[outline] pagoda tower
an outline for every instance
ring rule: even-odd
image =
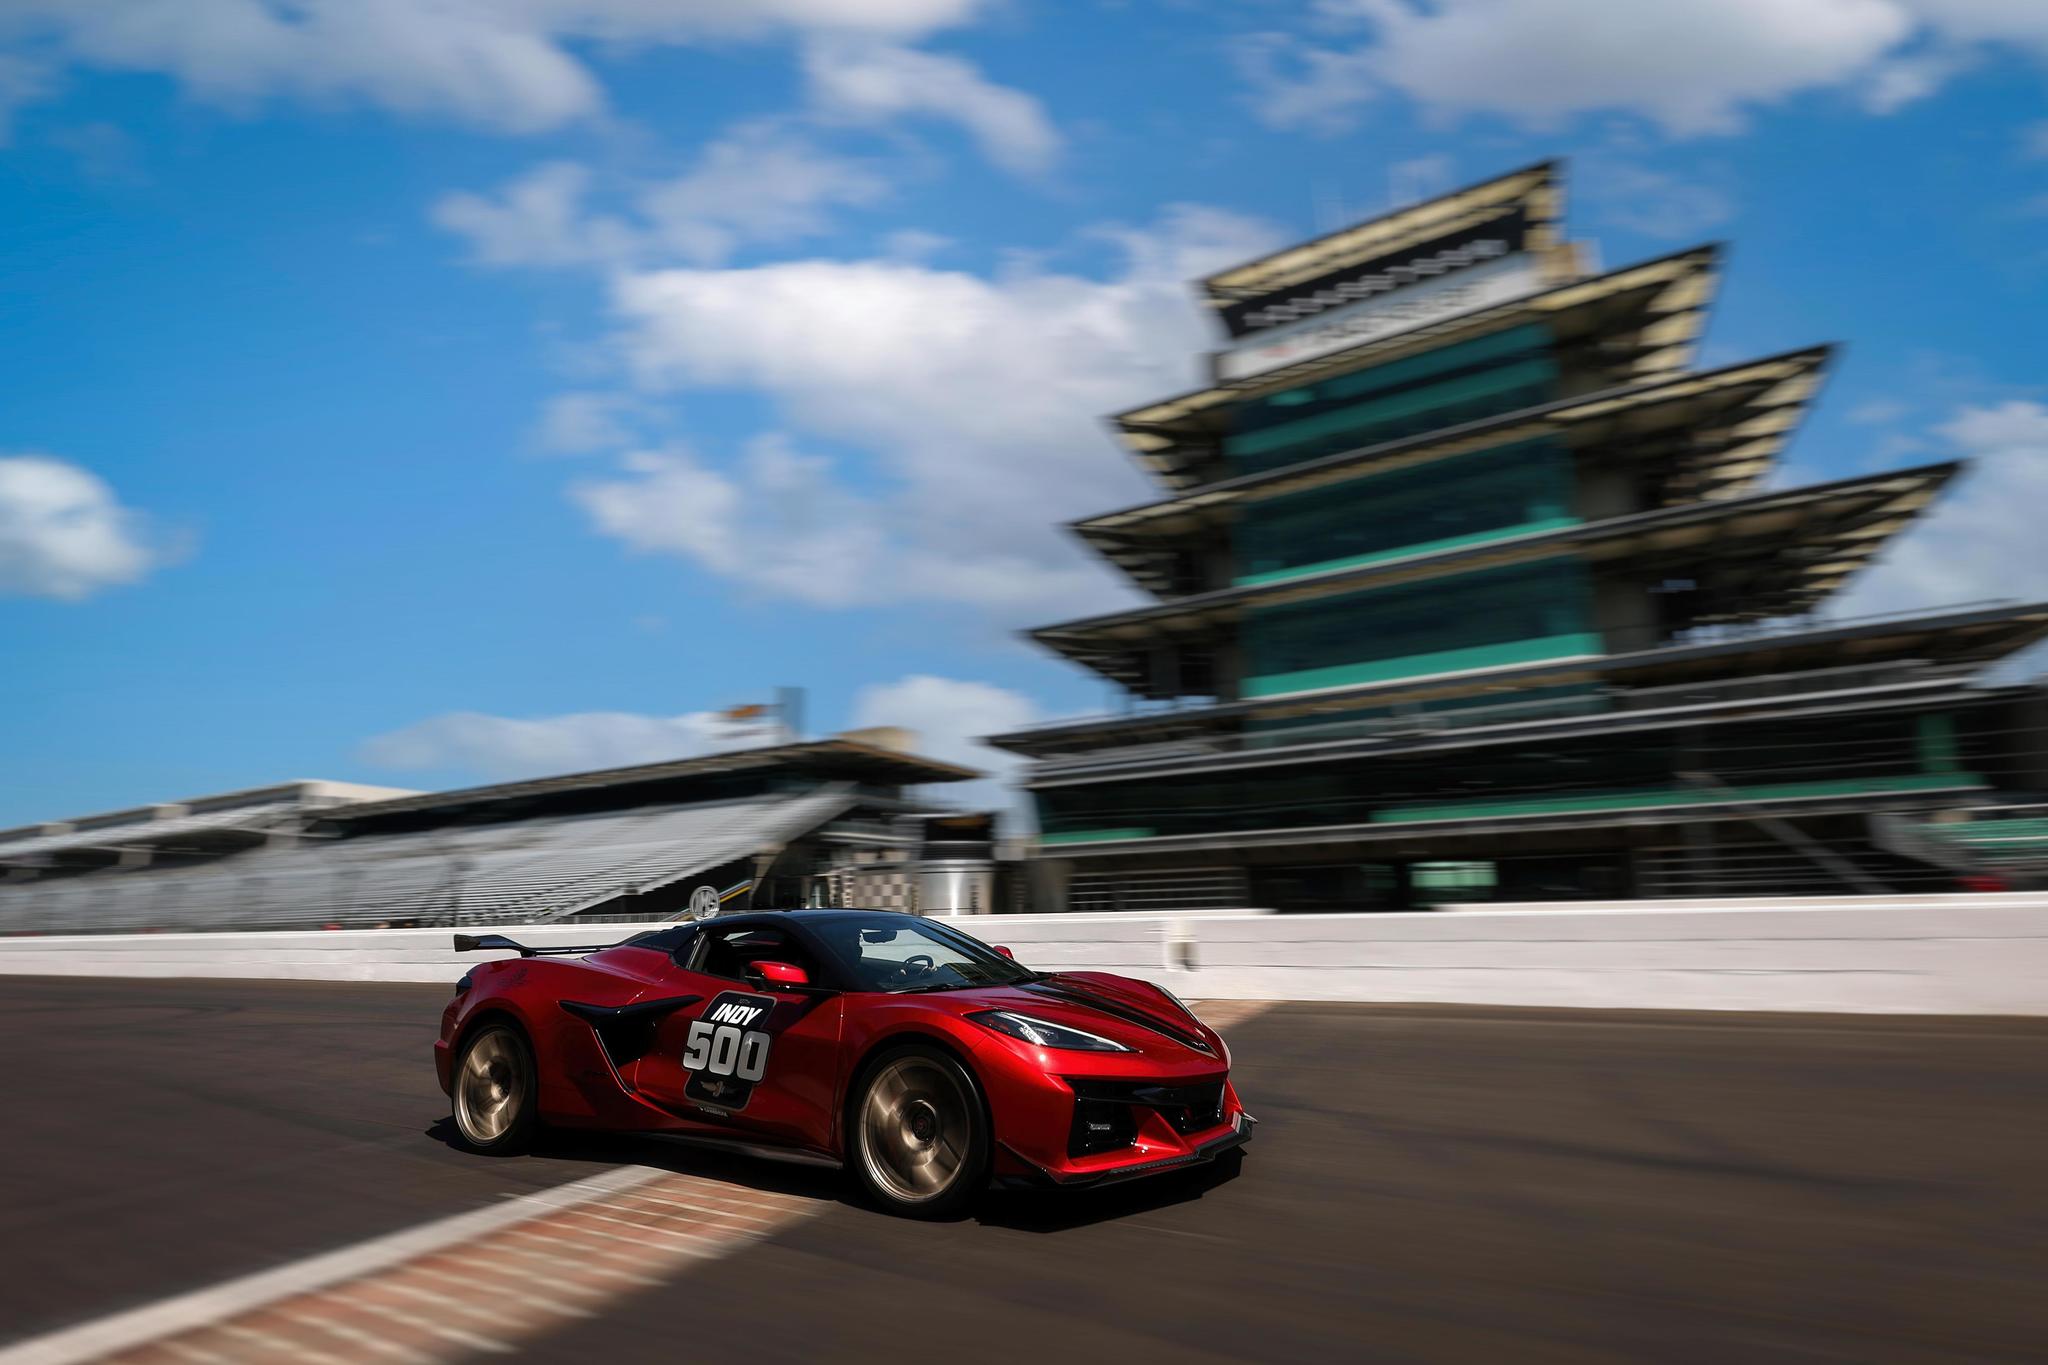
[[[2048,634],[2048,605],[1993,606],[1860,621],[1828,617],[1827,603],[1960,472],[1955,460],[1790,489],[1769,477],[1828,369],[1826,344],[1703,371],[1694,350],[1720,279],[1720,249],[1708,244],[1607,272],[1563,232],[1561,167],[1544,162],[1212,274],[1198,288],[1224,335],[1204,386],[1113,417],[1115,433],[1160,485],[1156,500],[1083,519],[1070,528],[1149,597],[1143,606],[1032,630],[1031,639],[1116,685],[1121,712],[993,738],[1032,760],[1024,778],[1040,813],[1040,908],[1396,908],[1475,900],[1890,888],[1951,876],[1873,832],[2048,785],[2000,736],[2037,693],[1983,685],[1983,666]]]

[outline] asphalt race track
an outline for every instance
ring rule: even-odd
[[[994,1197],[974,1220],[934,1227],[890,1219],[847,1201],[831,1173],[698,1156],[664,1143],[581,1142],[529,1159],[488,1161],[451,1150],[427,1052],[444,990],[406,985],[9,979],[0,989],[10,1075],[0,1139],[0,1344],[633,1161],[826,1200],[822,1213],[524,1346],[526,1359],[780,1361],[1386,1360],[1391,1361],[2025,1361],[2048,1352],[2048,1020],[1510,1011],[1455,1007],[1284,1005],[1229,1029],[1241,1091],[1264,1123],[1241,1166],[1073,1197]]]

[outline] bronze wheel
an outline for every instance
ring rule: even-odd
[[[478,1031],[464,1047],[454,1080],[454,1119],[462,1141],[478,1151],[507,1152],[522,1148],[532,1135],[537,1086],[530,1048],[516,1029],[505,1024],[491,1024]]]
[[[960,1208],[977,1193],[987,1171],[988,1143],[981,1099],[971,1077],[955,1060],[933,1049],[919,1048],[889,1054],[871,1069],[853,1108],[856,1173],[876,1199],[896,1211],[934,1218]]]

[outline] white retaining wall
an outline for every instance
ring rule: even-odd
[[[2029,894],[1856,900],[1632,903],[1505,908],[1433,913],[1280,916],[1255,912],[977,917],[953,922],[1041,969],[1104,969],[1153,979],[1188,998],[1462,1002],[1499,1005],[2004,1014],[2048,1014],[2048,894]],[[453,953],[448,929],[47,937],[0,940],[0,974],[227,977],[450,983],[473,957]],[[540,946],[611,941],[634,932],[632,925],[528,926],[500,931]]]

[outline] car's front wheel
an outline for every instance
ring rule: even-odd
[[[869,1069],[852,1105],[852,1162],[853,1172],[870,1195],[891,1211],[922,1218],[941,1218],[963,1210],[987,1181],[990,1145],[985,1109],[974,1079],[955,1059],[933,1047],[915,1046],[888,1053]]]
[[[521,1152],[531,1143],[536,1126],[537,1077],[531,1048],[518,1029],[507,1023],[490,1023],[478,1030],[465,1042],[455,1072],[453,1091],[455,1125],[464,1143],[476,1151],[497,1155]]]

